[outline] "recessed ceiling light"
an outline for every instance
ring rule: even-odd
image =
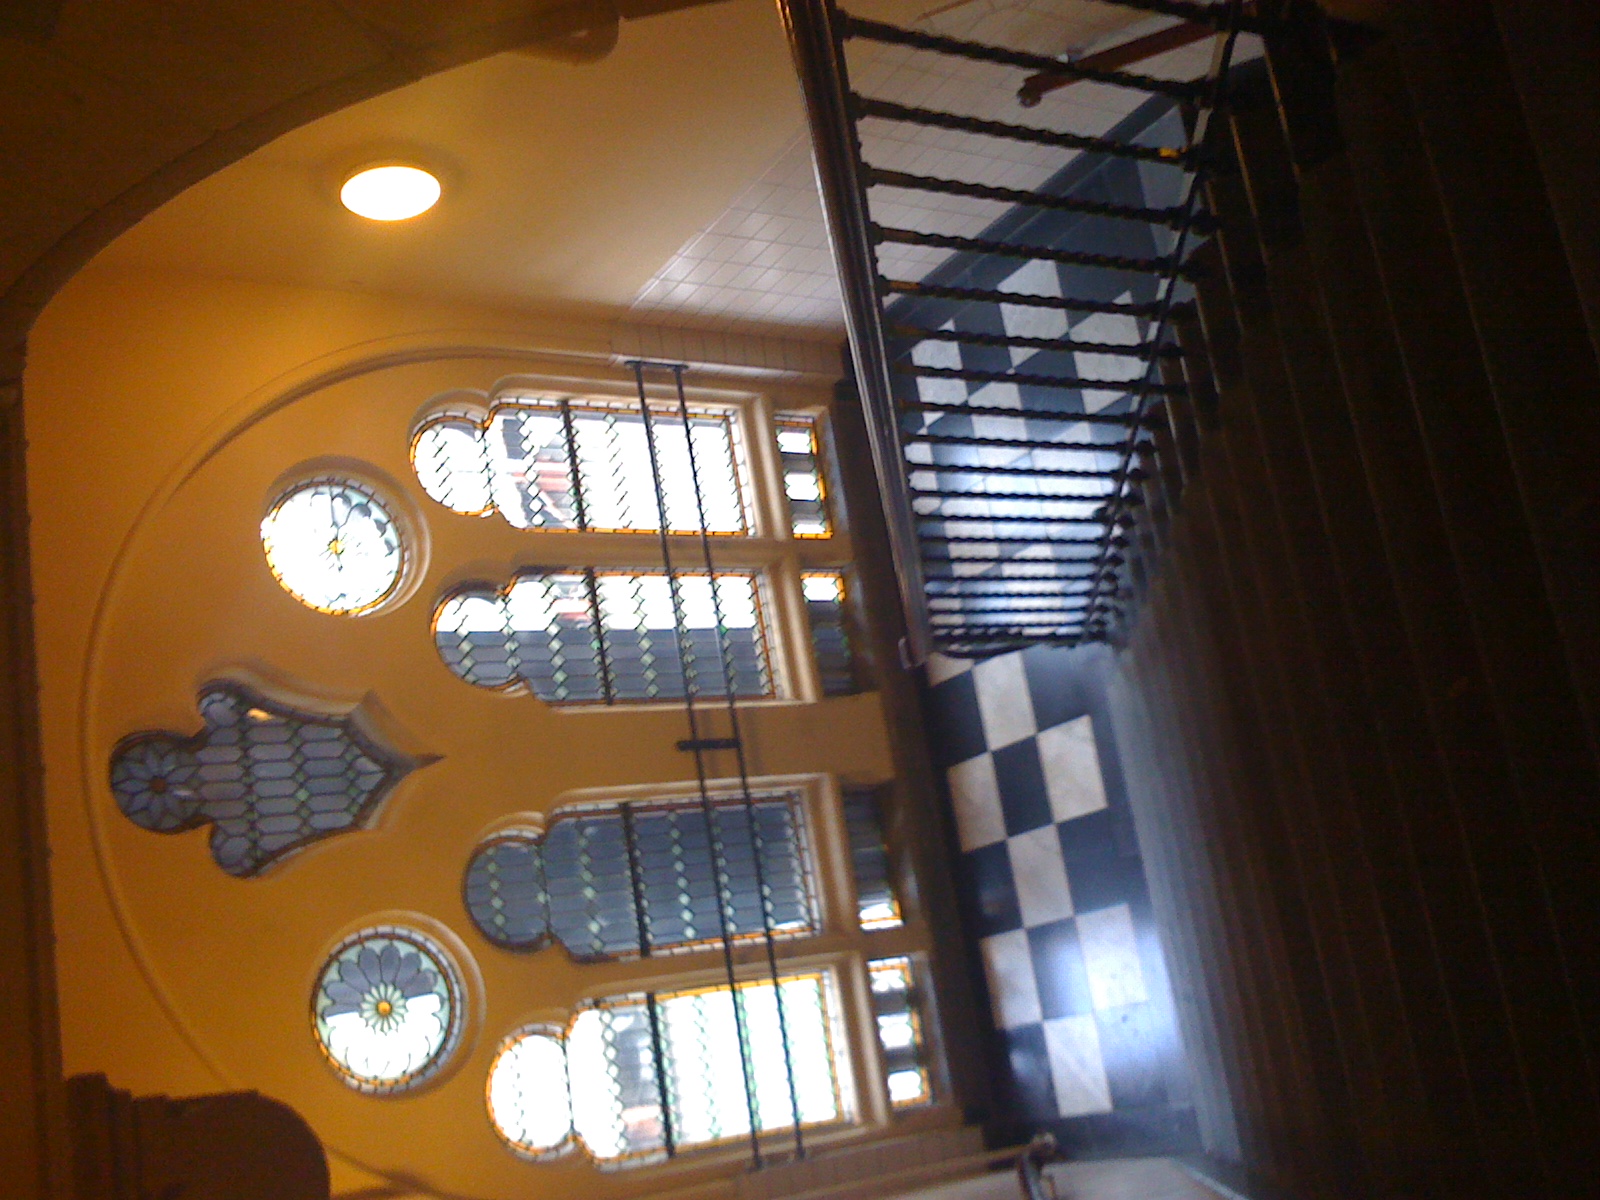
[[[360,170],[347,179],[340,192],[340,198],[345,207],[357,215],[376,221],[398,221],[414,217],[432,208],[440,198],[441,188],[437,177],[420,168],[406,165],[384,165]]]

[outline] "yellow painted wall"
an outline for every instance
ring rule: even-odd
[[[457,517],[425,498],[407,464],[408,429],[420,406],[449,387],[487,388],[509,374],[592,379],[595,388],[622,386],[626,375],[607,362],[608,326],[579,314],[495,312],[375,294],[297,289],[199,277],[118,274],[89,268],[57,296],[33,331],[26,385],[34,565],[64,1049],[67,1072],[102,1071],[134,1093],[186,1094],[246,1087],[286,1100],[308,1119],[331,1151],[336,1191],[384,1180],[429,1193],[487,1197],[630,1194],[658,1190],[708,1169],[689,1158],[662,1170],[601,1174],[576,1155],[556,1164],[524,1164],[500,1146],[483,1115],[484,1074],[499,1038],[525,1020],[560,1018],[578,998],[620,988],[634,967],[574,965],[559,948],[521,956],[493,949],[470,928],[460,899],[461,873],[475,841],[514,812],[546,812],[567,792],[692,779],[680,709],[564,710],[466,685],[434,653],[428,622],[440,590],[465,578],[501,579],[537,561],[531,536],[498,520]],[[230,878],[210,860],[207,828],[171,836],[138,829],[118,813],[106,781],[109,751],[122,735],[149,728],[194,733],[196,687],[215,677],[251,678],[338,708],[361,703],[408,752],[442,756],[406,779],[385,804],[375,827],[322,841],[255,879]],[[347,1088],[323,1062],[309,1030],[310,990],[326,953],[340,937],[374,920],[401,916],[454,937],[468,981],[471,1011],[465,1043],[444,1075],[416,1093],[375,1100]],[[359,620],[318,614],[291,599],[269,575],[256,529],[275,486],[295,466],[331,456],[366,464],[425,528],[430,553],[416,591],[405,603]],[[816,774],[866,783],[892,774],[878,698],[866,696],[752,707],[746,717],[753,775]],[[749,376],[698,381],[734,399],[754,394]],[[792,384],[775,402],[821,405],[827,392]],[[837,930],[818,940],[816,951],[846,953],[850,939]],[[673,970],[709,970],[709,955],[672,963]]]

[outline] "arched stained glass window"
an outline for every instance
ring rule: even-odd
[[[605,703],[681,699],[684,677],[669,580],[663,573],[585,569],[581,572],[520,575],[503,591],[476,585],[446,596],[435,612],[434,635],[439,655],[459,677],[481,688],[524,688],[550,703]],[[704,696],[726,694],[717,623],[718,605],[736,694],[745,697],[771,696],[775,689],[757,573],[733,569],[717,574],[715,600],[709,577],[685,572],[678,577],[692,692]]]
[[[815,934],[817,923],[801,799],[795,792],[756,796],[748,811],[742,798],[714,800],[710,833],[700,800],[636,802],[557,811],[544,835],[519,830],[497,835],[479,846],[468,864],[464,888],[469,916],[490,943],[515,950],[539,949],[553,935],[574,958],[602,960],[641,954],[641,934],[652,954],[694,949],[721,939],[723,920],[735,940],[763,937],[767,927],[780,939]]]
[[[354,615],[372,610],[391,596],[399,585],[405,563],[405,548],[394,517],[369,488],[350,480],[328,478],[305,481],[292,487],[275,501],[261,525],[261,538],[270,569],[284,590],[311,608],[331,614]]]
[[[573,1129],[572,1103],[567,1074],[567,1055],[560,1028],[533,1024],[516,1031],[502,1042],[489,1071],[486,1090],[487,1107],[496,1132],[517,1153],[536,1160],[554,1158],[571,1149]]]
[[[628,532],[655,531],[660,522],[653,482],[649,441],[642,414],[634,401],[519,397],[497,403],[482,420],[449,412],[426,420],[413,437],[412,456],[418,479],[429,496],[451,510],[472,516],[496,510],[514,528]],[[739,458],[740,442],[736,414],[728,409],[691,408],[688,426],[709,533],[747,534],[750,526]],[[682,416],[674,403],[654,403],[651,416],[671,532],[699,532],[700,521]]]
[[[428,496],[455,512],[465,515],[488,515],[495,510],[494,481],[480,424],[469,416],[443,415],[431,420],[416,432],[412,447],[412,460],[419,482]]]
[[[320,977],[313,999],[313,1025],[318,1042],[330,1063],[349,1086],[368,1093],[387,1094],[414,1087],[435,1073],[449,1057],[459,1037],[462,1021],[462,989],[457,972],[443,949],[418,931],[393,927],[375,927],[350,936],[332,953]]]
[[[541,948],[549,939],[549,916],[544,864],[538,832],[509,830],[482,843],[470,859],[464,882],[465,903],[474,925],[491,943],[504,949],[529,950]]]
[[[486,1098],[491,1123],[514,1150],[530,1157],[554,1156],[571,1135],[602,1168],[657,1163],[676,1150],[715,1145],[759,1131],[785,1130],[796,1121],[790,1079],[801,1125],[826,1124],[848,1116],[831,1008],[831,980],[825,972],[810,971],[736,985],[746,1035],[742,1047],[734,1015],[735,995],[724,986],[603,997],[574,1014],[563,1035],[533,1026],[508,1037],[491,1071]],[[747,1099],[744,1064],[747,1060],[754,1087]],[[778,989],[782,990],[782,1022],[779,1018]]]

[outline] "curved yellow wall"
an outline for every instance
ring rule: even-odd
[[[288,1101],[310,1121],[334,1157],[336,1191],[373,1179],[355,1165],[426,1192],[489,1197],[653,1192],[696,1173],[693,1161],[657,1172],[601,1174],[576,1157],[554,1164],[524,1164],[500,1146],[483,1115],[483,1078],[499,1037],[527,1019],[560,1019],[578,998],[625,987],[634,967],[576,965],[559,948],[521,956],[493,949],[468,925],[460,898],[461,873],[474,842],[514,812],[546,813],[565,793],[691,779],[679,709],[558,711],[530,697],[488,693],[457,680],[435,655],[428,627],[434,600],[446,586],[470,578],[501,580],[537,558],[532,537],[497,520],[453,516],[421,494],[407,463],[407,431],[420,406],[447,388],[488,388],[505,375],[565,376],[615,388],[626,376],[606,362],[606,327],[570,315],[494,313],[402,299],[190,278],[116,275],[88,270],[57,297],[34,330],[26,385],[38,624],[64,1047],[68,1072],[102,1071],[133,1092],[183,1094],[246,1086]],[[107,756],[119,737],[143,729],[197,731],[196,687],[218,676],[258,680],[280,695],[364,711],[408,753],[440,756],[402,781],[372,827],[322,841],[252,880],[227,877],[208,855],[209,827],[172,836],[144,832],[119,815],[106,782]],[[415,1094],[374,1100],[346,1088],[324,1064],[308,1029],[311,984],[329,947],[370,919],[409,915],[455,940],[472,996],[467,1038],[445,1074]],[[331,457],[365,464],[425,522],[430,553],[416,591],[405,603],[359,620],[318,614],[289,598],[268,573],[256,530],[274,485],[295,465]],[[750,708],[746,717],[753,775],[814,774],[871,782],[892,774],[876,695]],[[701,378],[725,396],[762,403],[748,380]],[[794,387],[776,402],[820,405],[826,392]],[[709,961],[676,960],[672,969],[706,969]],[[845,946],[825,935],[819,953]]]

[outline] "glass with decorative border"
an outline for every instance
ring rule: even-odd
[[[312,1002],[313,1031],[326,1058],[348,1086],[370,1094],[390,1094],[414,1088],[436,1073],[449,1058],[459,1040],[463,1021],[463,987],[450,957],[439,944],[415,930],[384,926],[366,929],[348,937],[332,952],[318,979]]]
[[[296,599],[317,611],[338,615],[356,615],[373,610],[393,595],[400,583],[406,562],[406,549],[397,520],[369,487],[346,478],[316,478],[297,483],[278,496],[261,523],[260,533],[269,568],[281,586]]]

